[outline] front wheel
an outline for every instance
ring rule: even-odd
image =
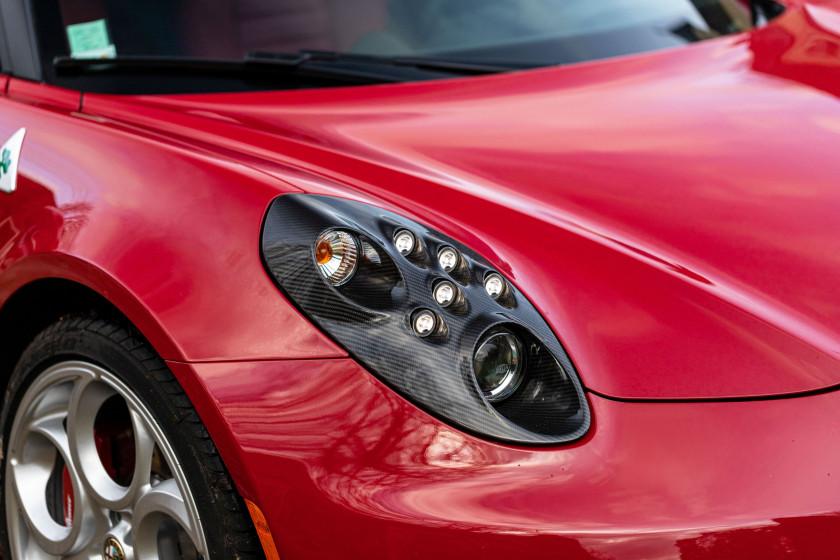
[[[1,475],[4,507],[0,508],[3,557],[14,559],[76,558],[113,560],[258,558],[262,557],[250,519],[206,430],[172,374],[135,331],[100,318],[66,318],[43,331],[26,350],[11,378],[0,420],[4,441]]]

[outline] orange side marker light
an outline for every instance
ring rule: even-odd
[[[280,556],[278,552],[268,524],[261,510],[252,502],[246,499],[245,502],[250,514],[262,545],[267,560],[280,560]]]

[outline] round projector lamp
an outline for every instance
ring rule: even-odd
[[[500,298],[506,291],[507,286],[505,280],[497,273],[492,273],[486,276],[484,283],[485,290],[492,299],[496,300]]]
[[[441,307],[446,308],[452,305],[457,299],[459,294],[458,290],[453,283],[446,280],[441,280],[433,287],[433,296],[435,300]]]
[[[443,270],[448,273],[456,269],[460,263],[460,255],[454,248],[446,246],[440,249],[438,253],[438,259]]]
[[[473,370],[478,386],[487,400],[492,403],[503,401],[515,392],[521,383],[524,376],[524,354],[522,344],[516,335],[506,329],[500,329],[490,330],[479,343],[473,357]]]
[[[397,232],[394,237],[394,244],[401,255],[405,256],[409,255],[414,251],[416,244],[416,239],[413,233],[412,233],[404,229]]]
[[[418,337],[425,338],[431,335],[437,331],[439,326],[437,315],[432,311],[425,309],[418,310],[420,311],[415,312],[411,319],[412,327],[415,333]]]

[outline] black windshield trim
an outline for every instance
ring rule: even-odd
[[[326,80],[337,85],[358,85],[396,83],[473,75],[492,74],[527,68],[519,66],[501,66],[414,57],[380,57],[324,51],[302,51],[297,53],[248,53],[243,60],[178,57],[142,56],[125,56],[103,59],[76,58],[65,56],[54,58],[52,66],[58,78],[93,76],[187,75],[198,76],[208,75],[247,78],[268,79],[276,75]]]

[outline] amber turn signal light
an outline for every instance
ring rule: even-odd
[[[265,554],[267,560],[280,560],[280,556],[278,552],[268,524],[261,510],[251,501],[244,499],[246,505],[250,514]]]

